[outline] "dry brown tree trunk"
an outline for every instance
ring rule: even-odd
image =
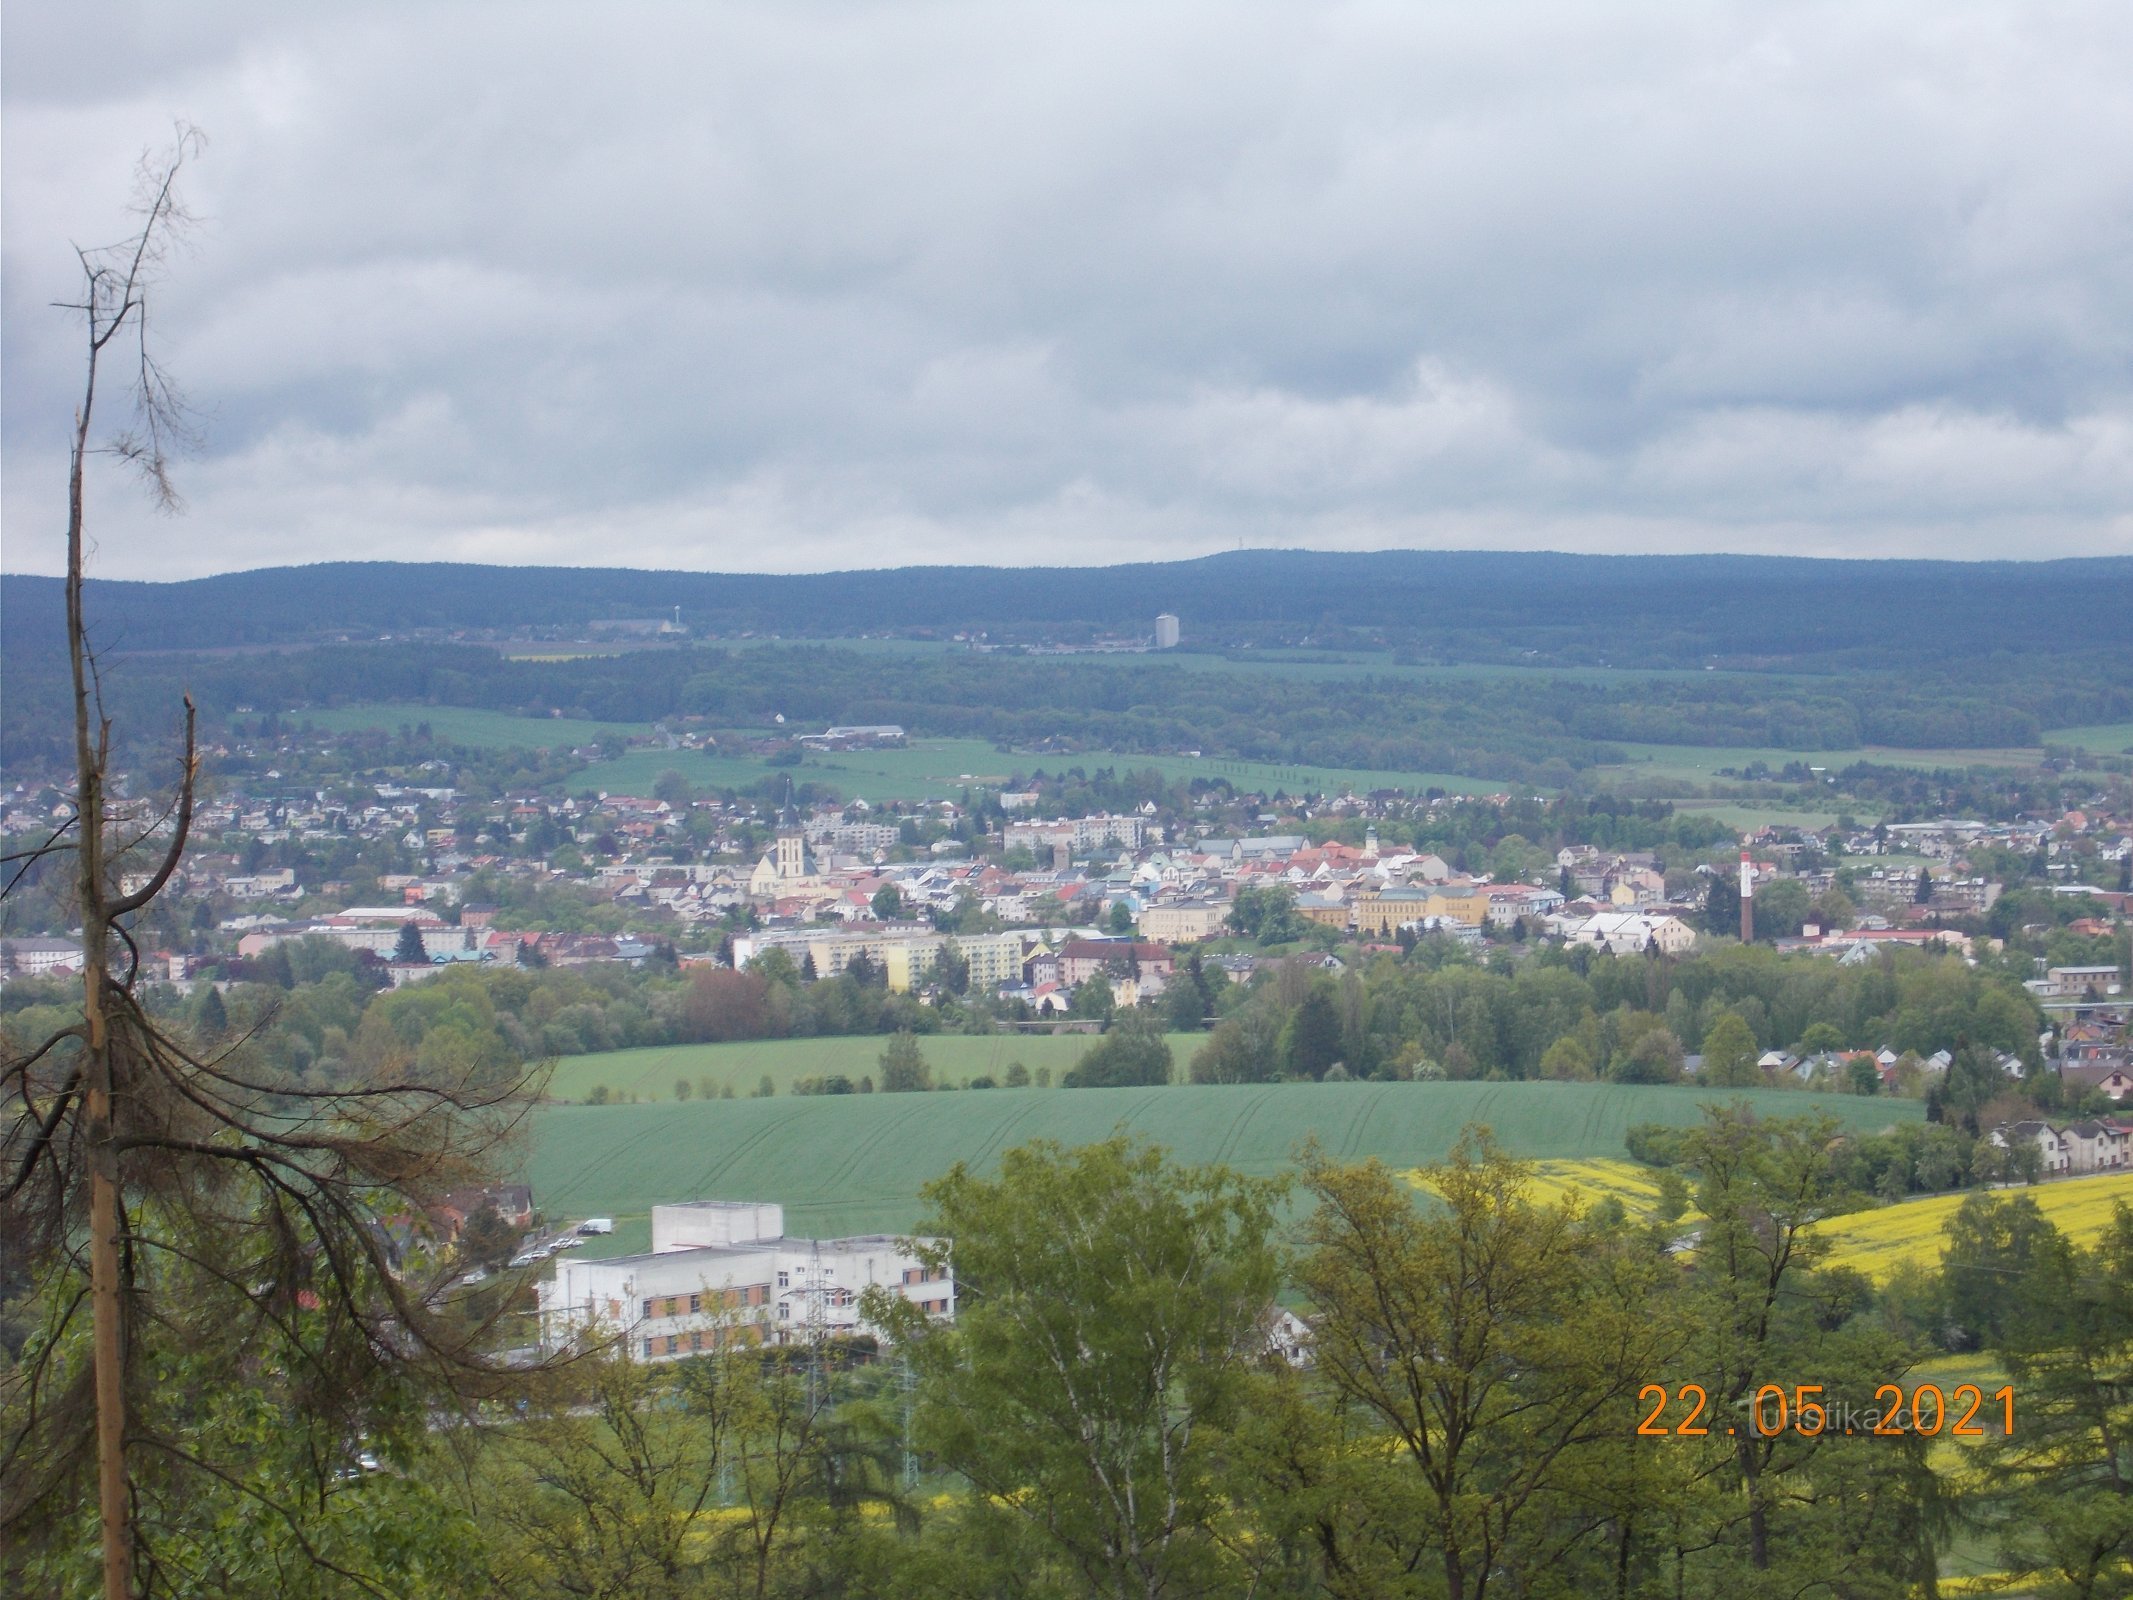
[[[165,890],[186,849],[198,775],[193,704],[187,698],[177,791],[160,820],[136,830],[111,797],[112,736],[84,606],[85,476],[90,456],[110,453],[142,471],[158,504],[174,508],[166,453],[185,436],[183,406],[149,351],[147,285],[184,218],[174,183],[200,141],[184,128],[171,154],[142,168],[136,231],[115,248],[79,251],[87,363],[71,446],[66,596],[74,727],[75,813],[39,846],[15,854],[5,895],[45,858],[72,852],[83,950],[81,1016],[33,1049],[0,1052],[0,1243],[48,1316],[24,1359],[0,1374],[0,1565],[32,1546],[70,1559],[92,1463],[106,1600],[167,1588],[154,1512],[181,1480],[241,1496],[274,1516],[304,1560],[372,1593],[390,1591],[313,1544],[305,1528],[367,1428],[504,1391],[522,1380],[493,1354],[510,1297],[475,1304],[454,1295],[457,1268],[442,1254],[411,1268],[387,1232],[388,1218],[422,1219],[449,1191],[489,1181],[529,1104],[534,1069],[423,1071],[412,1061],[377,1061],[322,1087],[236,1046],[201,1052],[152,1015],[135,989],[141,963],[128,920]],[[244,1382],[267,1350],[289,1358],[290,1426],[308,1432],[314,1481],[294,1496],[199,1455],[180,1408],[139,1382],[144,1362],[174,1346],[225,1364],[228,1382]],[[132,430],[101,444],[93,426],[108,360],[120,360],[133,404]],[[170,822],[156,865],[136,879],[131,857]],[[89,1320],[88,1362],[78,1357],[77,1310]]]
[[[121,1282],[122,1217],[114,1107],[124,1094],[107,1014],[112,918],[146,903],[165,883],[184,848],[196,772],[190,703],[176,832],[162,868],[142,891],[114,897],[107,879],[105,791],[111,732],[98,700],[83,597],[85,476],[100,370],[106,351],[129,332],[136,342],[139,432],[120,439],[114,450],[142,468],[160,505],[174,505],[167,469],[168,444],[179,432],[183,420],[174,392],[153,361],[145,343],[146,276],[185,219],[174,197],[177,175],[200,141],[182,129],[175,147],[161,167],[143,167],[140,232],[114,251],[78,252],[84,277],[83,313],[88,342],[84,391],[75,415],[70,460],[65,621],[72,678],[76,768],[75,843],[83,957],[83,1132],[90,1193],[89,1237],[97,1468],[105,1600],[128,1600],[134,1589],[126,1459],[125,1311]]]

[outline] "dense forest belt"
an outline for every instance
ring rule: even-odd
[[[1455,660],[1632,666],[1957,667],[2003,652],[2054,657],[2074,638],[2104,650],[2133,648],[2133,559],[2038,562],[1837,561],[1731,556],[1573,556],[1554,553],[1247,551],[1187,561],[1098,568],[919,568],[799,576],[345,562],[269,569],[170,584],[90,581],[89,612],[130,649],[194,649],[423,630],[565,628],[603,619],[682,616],[697,633],[980,632],[1007,639],[1147,632],[1156,611],[1180,613],[1188,638],[1217,644],[1375,641]],[[0,630],[35,650],[58,636],[57,580],[0,576]]]
[[[799,1234],[909,1229],[920,1217],[919,1187],[961,1161],[986,1171],[1004,1148],[1038,1137],[1075,1145],[1104,1139],[1122,1127],[1166,1147],[1182,1162],[1218,1161],[1257,1176],[1285,1171],[1310,1137],[1336,1160],[1380,1159],[1400,1170],[1442,1160],[1468,1123],[1488,1124],[1508,1151],[1532,1158],[1622,1157],[1629,1128],[1642,1123],[1693,1126],[1721,1095],[1709,1089],[1565,1083],[1288,1083],[1124,1089],[979,1090],[948,1094],[847,1096],[542,1109],[536,1116],[525,1173],[550,1216],[643,1218],[653,1203],[700,1198],[766,1200],[785,1205],[790,1229]],[[1773,1117],[1828,1113],[1855,1134],[1923,1118],[1920,1101],[1758,1091],[1736,1097]],[[614,1238],[629,1249],[641,1229]]]
[[[984,738],[1019,750],[1160,753],[1189,749],[1232,759],[1460,774],[1544,787],[1620,758],[1614,742],[1842,751],[1872,745],[1927,749],[2035,747],[2045,727],[2133,720],[2133,655],[2109,660],[2004,656],[1949,675],[1834,675],[1365,672],[1349,677],[1218,670],[1168,657],[1062,658],[802,645],[732,649],[692,645],[568,659],[519,660],[482,646],[398,643],[205,656],[134,654],[109,661],[103,682],[122,736],[149,741],[169,728],[181,691],[190,691],[211,721],[240,712],[287,713],[351,703],[388,701],[637,724],[685,716],[719,727],[762,727],[782,716],[793,730],[836,723],[897,723],[917,734]],[[9,641],[0,751],[9,763],[63,758],[66,683],[57,661]],[[540,721],[528,721],[527,747],[549,742]]]

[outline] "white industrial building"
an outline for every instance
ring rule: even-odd
[[[1164,612],[1155,618],[1154,646],[1159,650],[1175,648],[1180,640],[1180,626],[1178,616]]]
[[[782,1207],[766,1203],[700,1201],[653,1207],[651,1252],[607,1259],[557,1258],[555,1278],[538,1286],[542,1344],[551,1353],[577,1348],[594,1339],[616,1339],[634,1360],[655,1361],[684,1357],[734,1343],[800,1344],[824,1337],[881,1333],[860,1315],[861,1292],[874,1284],[899,1293],[932,1317],[953,1318],[955,1293],[951,1269],[929,1269],[904,1241],[884,1234],[815,1241],[785,1237]]]

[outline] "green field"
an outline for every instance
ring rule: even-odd
[[[2049,730],[2042,735],[2046,744],[2078,747],[2101,755],[2133,754],[2133,722]]]
[[[1874,745],[1839,751],[1806,751],[1761,747],[1734,747],[1621,743],[1627,761],[1594,769],[1598,777],[1616,781],[1656,780],[1700,785],[1740,781],[1719,776],[1719,768],[1744,769],[1760,760],[1775,771],[1794,761],[1827,768],[1832,774],[1857,762],[1924,769],[1994,766],[2012,767],[2033,766],[2042,760],[2042,749],[1930,749],[1908,750]]]
[[[608,735],[642,736],[652,731],[649,723],[607,723],[568,718],[524,717],[501,711],[419,704],[374,704],[293,711],[287,714],[293,720],[331,731],[381,730],[386,732],[427,723],[437,740],[477,748],[529,748],[570,749]]]
[[[1171,781],[1222,777],[1241,790],[1335,793],[1345,787],[1422,789],[1433,786],[1455,793],[1494,793],[1502,784],[1450,774],[1284,765],[1208,758],[1095,751],[1047,755],[1002,753],[986,741],[966,739],[912,739],[906,746],[879,750],[809,754],[799,767],[773,767],[763,760],[690,751],[639,751],[585,768],[570,780],[572,788],[646,795],[662,771],[677,770],[699,787],[743,788],[775,775],[830,785],[846,798],[863,797],[872,802],[955,798],[969,786],[1000,787],[1011,775],[1039,770],[1156,769]]]
[[[1174,652],[1077,652],[1041,657],[1047,664],[1115,668],[1127,665],[1138,671],[1174,670],[1226,675],[1254,675],[1344,681],[1378,676],[1446,681],[1520,679],[1555,679],[1583,684],[1657,680],[1688,681],[1718,677],[1752,678],[1764,683],[1792,681],[1795,675],[1761,672],[1709,671],[1699,668],[1629,668],[1508,663],[1402,663],[1391,650],[1284,647],[1203,652],[1189,646]],[[708,638],[705,643],[724,649],[828,648],[880,656],[968,655],[968,646],[946,641],[896,638],[756,638]]]
[[[672,1102],[677,1079],[688,1079],[694,1096],[729,1085],[736,1096],[751,1096],[766,1074],[782,1095],[801,1077],[843,1074],[854,1080],[878,1074],[878,1059],[889,1040],[878,1036],[838,1036],[711,1045],[658,1046],[568,1057],[559,1061],[546,1091],[552,1100],[581,1102],[595,1086],[606,1085],[612,1097]],[[1002,1076],[1011,1062],[1020,1061],[1033,1072],[1048,1066],[1056,1077],[1066,1072],[1098,1038],[1090,1034],[923,1035],[918,1043],[938,1082],[959,1086],[979,1075]],[[1181,1074],[1205,1034],[1175,1034],[1167,1036]]]
[[[996,1090],[924,1095],[803,1097],[631,1106],[549,1106],[536,1113],[524,1168],[540,1205],[552,1219],[615,1216],[618,1232],[592,1247],[609,1254],[646,1248],[650,1205],[692,1198],[769,1200],[785,1205],[789,1232],[818,1235],[911,1229],[920,1217],[919,1187],[959,1161],[987,1169],[1004,1149],[1041,1136],[1077,1145],[1129,1128],[1192,1162],[1222,1161],[1248,1173],[1271,1174],[1287,1168],[1299,1143],[1314,1134],[1330,1154],[1347,1160],[1375,1156],[1402,1170],[1442,1158],[1467,1123],[1488,1123],[1510,1150],[1536,1158],[1620,1157],[1628,1128],[1638,1122],[1694,1123],[1713,1095],[1700,1089],[1557,1083],[1303,1084],[1088,1090]],[[1920,1102],[1762,1091],[1742,1096],[1770,1115],[1826,1110],[1851,1128],[1875,1129],[1923,1116]]]
[[[1751,831],[1766,825],[1790,826],[1806,829],[1820,829],[1837,822],[1840,812],[1732,802],[1714,802],[1694,800],[1675,800],[1674,804],[1678,812],[1713,818],[1741,831]],[[1862,803],[1843,813],[1868,826],[1878,819],[1878,809]]]

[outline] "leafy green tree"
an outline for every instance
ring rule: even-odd
[[[1066,1073],[1061,1082],[1065,1088],[1158,1085],[1170,1083],[1175,1063],[1158,1016],[1139,1007],[1119,1012],[1111,1028]]]
[[[1810,917],[1826,931],[1849,928],[1857,918],[1857,906],[1840,886],[1833,884],[1815,899],[1810,909]]]
[[[954,1326],[931,1324],[905,1299],[870,1289],[864,1309],[900,1338],[920,1379],[915,1425],[921,1447],[975,1491],[963,1511],[984,1544],[1019,1555],[1018,1593],[1208,1597],[1240,1593],[1241,1555],[1222,1478],[1224,1431],[1234,1426],[1280,1275],[1272,1232],[1280,1185],[1215,1168],[1177,1167],[1156,1149],[1120,1138],[1070,1151],[1043,1141],[1007,1151],[996,1178],[980,1178],[962,1164],[926,1187],[923,1232],[942,1240],[921,1253],[945,1266],[952,1245],[960,1302]]]
[[[805,1581],[802,1546],[821,1543],[832,1494],[882,1499],[884,1486],[841,1471],[828,1397],[806,1373],[738,1343],[679,1365],[646,1366],[609,1351],[576,1363],[537,1393],[536,1404],[480,1456],[474,1487],[494,1592],[536,1600],[693,1600],[700,1595],[775,1595]]]
[[[2032,1237],[2030,1261],[2010,1296],[2025,1312],[2007,1326],[2002,1351],[2014,1381],[2016,1415],[2012,1433],[1990,1438],[1986,1446],[1987,1500],[2001,1534],[2001,1557],[2010,1572],[2040,1586],[2038,1592],[2098,1599],[2133,1591],[2133,1380],[2133,1208],[2116,1202],[2110,1222],[2093,1247],[2078,1249],[2048,1224]]]
[[[1998,1345],[2038,1309],[2027,1305],[2021,1289],[2041,1286],[2040,1265],[2064,1241],[2031,1195],[1979,1192],[1968,1195],[1944,1229],[1940,1260],[1942,1304],[1952,1325],[1948,1335],[1961,1346]]]
[[[1945,1114],[1951,1114],[1973,1135],[1979,1134],[1979,1113],[1994,1100],[2008,1093],[2009,1080],[1990,1051],[1978,1046],[1969,1046],[1957,1051],[1940,1087],[1939,1102]]]
[[[399,929],[393,956],[394,962],[402,964],[424,963],[429,959],[420,925],[411,920],[402,924]]]
[[[960,996],[968,994],[971,978],[970,962],[957,943],[951,940],[942,947],[931,972],[934,978],[948,993]]]
[[[1703,925],[1706,932],[1722,936],[1737,936],[1740,930],[1740,896],[1737,884],[1721,871],[1710,878],[1703,910]]]
[[[1319,1080],[1342,1057],[1342,1023],[1334,999],[1327,986],[1322,983],[1312,986],[1290,1020],[1287,1031],[1287,1058],[1291,1074]]]
[[[1076,986],[1069,1007],[1070,1015],[1083,1019],[1108,1021],[1116,1008],[1115,993],[1107,977],[1102,973],[1095,973]]]
[[[1269,1005],[1249,1004],[1218,1024],[1193,1056],[1188,1070],[1194,1083],[1253,1083],[1273,1081],[1280,1076],[1280,1028]]]
[[[1755,898],[1755,934],[1759,942],[1799,935],[1810,911],[1810,897],[1806,886],[1796,878],[1781,878],[1758,886]]]
[[[1477,1600],[1496,1590],[1584,1592],[1559,1569],[1571,1546],[1565,1516],[1596,1497],[1595,1457],[1621,1448],[1637,1387],[1669,1365],[1683,1332],[1658,1304],[1667,1272],[1654,1252],[1582,1227],[1574,1205],[1542,1205],[1531,1196],[1531,1168],[1508,1157],[1481,1130],[1468,1129],[1447,1161],[1422,1175],[1437,1204],[1418,1209],[1411,1188],[1380,1165],[1336,1167],[1314,1151],[1306,1156],[1305,1177],[1315,1201],[1297,1275],[1318,1314],[1312,1340],[1317,1369],[1338,1412],[1370,1427],[1320,1437],[1330,1456],[1312,1475],[1322,1493],[1306,1503],[1336,1593],[1366,1595],[1428,1593]]]
[[[518,1231],[490,1204],[484,1203],[465,1219],[458,1241],[458,1251],[461,1259],[471,1264],[493,1271],[503,1267],[515,1252],[519,1237]]]
[[[1834,1122],[1825,1117],[1762,1121],[1743,1109],[1715,1109],[1681,1141],[1683,1162],[1696,1173],[1701,1227],[1683,1308],[1696,1337],[1680,1366],[1707,1392],[1713,1432],[1691,1448],[1706,1457],[1699,1468],[1738,1510],[1717,1541],[1756,1583],[1775,1583],[1774,1592],[1824,1585],[1861,1593],[1932,1570],[1931,1532],[1916,1520],[1920,1501],[1905,1489],[1924,1468],[1925,1440],[1848,1439],[1835,1432],[1766,1431],[1753,1423],[1752,1407],[1767,1402],[1766,1385],[1779,1385],[1789,1405],[1850,1403],[1863,1412],[1873,1404],[1872,1385],[1901,1375],[1912,1358],[1908,1348],[1864,1311],[1863,1284],[1818,1268],[1826,1245],[1810,1230],[1836,1197]],[[1813,1372],[1823,1391],[1803,1398],[1794,1391],[1802,1372]],[[1724,1565],[1706,1571],[1704,1584],[1723,1583]],[[1846,1502],[1865,1511],[1856,1517],[1838,1508]]]
[[[1720,1014],[1705,1034],[1703,1081],[1713,1087],[1742,1088],[1763,1086],[1755,1038],[1744,1020],[1735,1012],[1727,1011]]]
[[[1686,1181],[1677,1170],[1670,1168],[1661,1171],[1657,1181],[1657,1196],[1652,1213],[1655,1220],[1663,1224],[1671,1224],[1679,1220],[1688,1210],[1691,1198]]]
[[[898,1031],[890,1040],[878,1058],[879,1084],[882,1091],[891,1093],[928,1091],[933,1087],[931,1071],[914,1035],[908,1031]]]
[[[194,1011],[194,1025],[204,1038],[214,1040],[227,1033],[230,1024],[226,1006],[219,988],[213,982],[203,986],[200,999]]]
[[[904,900],[900,891],[894,884],[885,884],[873,894],[870,904],[874,917],[882,921],[900,920],[904,913]]]
[[[1239,889],[1233,902],[1229,920],[1232,927],[1264,946],[1295,942],[1305,936],[1309,926],[1296,909],[1293,891],[1283,885]]]
[[[1593,1064],[1589,1052],[1576,1036],[1566,1034],[1551,1044],[1541,1058],[1540,1071],[1543,1078],[1572,1081],[1587,1080],[1593,1076]]]
[[[1684,1054],[1679,1042],[1670,1031],[1662,1026],[1649,1029],[1627,1050],[1617,1052],[1609,1067],[1609,1077],[1617,1082],[1659,1084],[1679,1082],[1682,1074]]]
[[[1131,934],[1134,930],[1134,924],[1132,908],[1124,899],[1113,902],[1107,918],[1109,931],[1115,935],[1123,936]]]

